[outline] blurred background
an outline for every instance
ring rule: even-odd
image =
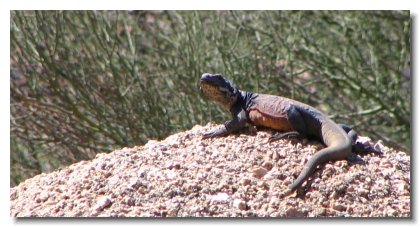
[[[26,179],[42,172],[49,172],[78,161],[94,158],[96,153],[109,152],[119,148],[141,145],[151,139],[160,140],[171,134],[189,129],[196,124],[204,125],[209,122],[224,123],[230,116],[220,107],[203,99],[198,93],[198,80],[203,72],[219,73],[234,81],[241,90],[285,96],[307,103],[320,109],[338,123],[345,123],[354,127],[359,134],[377,140],[381,139],[387,145],[410,154],[411,133],[410,11],[11,11],[10,38],[11,43],[10,64],[11,118],[10,185],[14,186]]]

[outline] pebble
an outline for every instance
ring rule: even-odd
[[[129,183],[128,185],[131,189],[135,189],[134,190],[139,188],[141,184],[140,180],[137,178],[131,178]]]
[[[246,210],[246,205],[245,201],[244,201],[240,199],[235,199],[233,202],[233,206],[238,209],[241,210]]]
[[[97,211],[101,211],[106,208],[110,206],[112,202],[111,203],[111,198],[107,196],[102,196],[104,197],[100,197],[97,201],[97,202],[93,208],[93,210],[99,212]]]
[[[369,191],[363,188],[359,188],[357,191],[358,195],[363,197],[367,197],[368,193],[369,193]]]
[[[265,161],[262,165],[262,167],[269,171],[273,168],[273,163],[270,161]]]
[[[126,205],[127,204],[129,206],[134,206],[135,204],[135,199],[131,197],[128,197],[124,199]]]
[[[272,157],[274,161],[277,161],[281,159],[281,156],[277,151],[273,153]]]
[[[286,210],[286,215],[289,217],[304,217],[306,216],[306,212],[305,212],[294,207],[291,207]]]
[[[334,204],[333,207],[333,209],[338,211],[341,212],[346,210],[348,208],[344,205],[340,204]]]
[[[254,177],[259,179],[263,177],[267,174],[268,170],[262,167],[256,167],[252,170],[253,176]]]
[[[211,201],[216,202],[225,202],[229,199],[229,195],[226,193],[219,193],[211,197]]]
[[[389,209],[384,210],[384,216],[393,217],[397,215],[398,213],[398,211],[394,209],[391,208]]]
[[[245,178],[241,180],[241,185],[245,186],[250,185],[251,185],[251,180],[247,178]]]
[[[41,192],[38,199],[37,200],[38,203],[47,201],[49,197],[50,197],[48,192]]]
[[[393,187],[395,187],[397,192],[397,195],[401,196],[402,195],[406,195],[410,194],[408,192],[408,187],[406,183],[407,182],[401,181],[394,183]]]
[[[381,153],[384,148],[383,142],[384,141],[380,140],[376,143],[375,143],[374,147],[373,147],[376,152]]]

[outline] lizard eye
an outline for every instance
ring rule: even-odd
[[[218,87],[218,89],[224,93],[227,93],[228,91],[228,89],[224,87]]]
[[[225,97],[230,97],[234,95],[234,93],[229,89],[225,87],[219,87],[219,91],[222,92]]]

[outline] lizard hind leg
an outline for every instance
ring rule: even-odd
[[[351,139],[354,145],[355,141],[356,142],[358,135],[355,130],[347,125],[343,124],[338,124],[348,135]]]
[[[295,137],[302,138],[306,137],[307,133],[307,127],[306,127],[304,119],[302,115],[299,111],[295,106],[290,106],[287,110],[286,115],[287,113],[287,118],[293,130],[288,132],[284,132],[280,133],[280,132],[276,133],[269,138],[269,142],[272,142],[281,139],[285,137],[291,137],[289,136]]]
[[[299,132],[295,131],[290,131],[292,132],[288,132],[282,133],[278,132],[269,137],[268,142],[270,143],[281,139],[287,137],[295,137],[300,138],[301,136],[301,134]]]
[[[358,153],[365,154],[370,152],[374,152],[374,149],[368,145],[366,145],[362,143],[357,141],[358,137],[358,135],[356,131],[352,128],[347,125],[343,124],[338,124],[348,135],[351,138],[352,142],[352,151],[356,153]]]

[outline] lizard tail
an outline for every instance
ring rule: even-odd
[[[290,187],[290,191],[294,191],[302,185],[312,174],[317,166],[323,164],[328,161],[333,161],[346,159],[348,155],[351,151],[351,144],[350,139],[347,139],[343,142],[334,144],[321,150],[311,157],[305,165],[303,169],[298,177]]]

